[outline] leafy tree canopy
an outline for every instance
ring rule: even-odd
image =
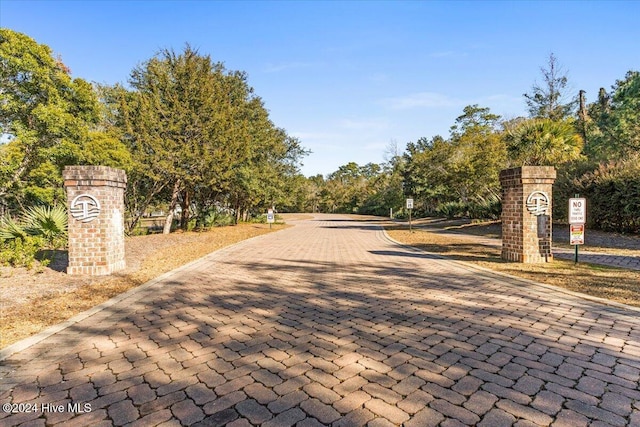
[[[104,164],[100,153],[87,154],[86,146],[106,137],[91,133],[100,123],[101,109],[97,95],[91,84],[81,79],[71,79],[70,70],[55,56],[47,45],[39,44],[26,35],[6,29],[0,29],[0,128],[0,132],[9,142],[0,147],[0,197],[13,203],[52,203],[61,190],[61,169],[68,164],[85,164],[93,162]],[[128,157],[116,138],[111,138],[108,143],[113,163],[120,164],[121,157]]]

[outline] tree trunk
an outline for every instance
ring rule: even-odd
[[[235,212],[235,223],[236,225],[240,222],[241,218],[241,213],[242,215],[239,205],[236,205]]]
[[[188,231],[188,225],[190,217],[190,210],[189,212],[190,201],[189,192],[185,191],[183,194],[183,198],[181,206],[182,206],[181,219],[181,229],[184,231]]]
[[[165,188],[166,184],[154,183],[153,188],[142,203],[138,205],[130,206],[126,206],[129,212],[136,212],[128,219],[127,232],[130,233],[134,231],[140,220],[147,210],[153,199],[157,194]],[[133,188],[136,184],[131,184]],[[131,198],[135,200],[135,196]],[[125,198],[125,204],[127,199]]]
[[[579,90],[579,107],[578,114],[580,126],[580,132],[586,144],[587,140],[587,133],[586,129],[587,123],[587,114],[585,94],[586,92],[583,90]]]
[[[169,210],[165,219],[165,222],[163,230],[163,234],[168,234],[170,233],[173,220],[174,211],[177,205],[180,187],[180,180],[176,180],[172,193],[172,196],[169,208]]]

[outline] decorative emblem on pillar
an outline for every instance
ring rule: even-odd
[[[75,197],[70,204],[70,212],[72,217],[81,222],[85,223],[93,221],[100,214],[100,203],[96,198],[88,194],[82,194]]]
[[[526,204],[527,209],[531,214],[536,216],[543,215],[547,214],[550,206],[549,197],[546,192],[540,191],[534,191],[527,197]]]

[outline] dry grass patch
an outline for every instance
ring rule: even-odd
[[[242,224],[237,226],[223,227],[200,233],[174,233],[167,235],[160,234],[128,238],[125,243],[126,247],[127,269],[111,276],[92,278],[85,276],[68,276],[64,273],[48,269],[41,273],[17,269],[9,275],[5,274],[2,278],[2,294],[0,300],[0,349],[41,331],[50,326],[64,321],[117,295],[142,284],[164,273],[208,254],[216,250],[249,238],[283,229],[286,225],[275,225],[271,228],[265,224]],[[30,281],[45,285],[29,290],[24,284]]]
[[[572,262],[563,260],[555,260],[551,263],[539,264],[530,264],[510,263],[500,259],[500,247],[481,245],[473,238],[452,234],[445,235],[427,230],[415,230],[411,233],[404,226],[400,227],[396,226],[388,227],[387,232],[393,239],[429,252],[439,254],[457,260],[473,263],[492,270],[586,294],[597,297],[609,299],[617,302],[640,307],[640,272],[583,263],[576,265]]]

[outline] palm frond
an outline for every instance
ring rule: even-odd
[[[22,220],[25,225],[25,229],[28,234],[42,236],[50,243],[58,238],[66,236],[67,232],[67,213],[64,207],[58,205],[53,207],[43,206],[37,206],[31,208],[23,214]]]
[[[19,223],[9,216],[8,215],[0,218],[0,240],[4,240],[23,239],[27,236],[27,232]]]

